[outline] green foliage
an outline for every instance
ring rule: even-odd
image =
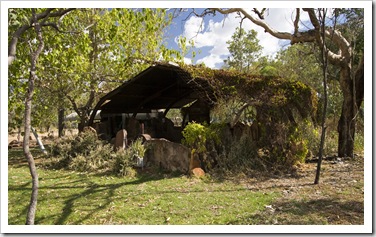
[[[133,141],[129,149],[130,149],[133,154],[138,156],[140,157],[144,157],[145,153],[147,148],[143,145],[143,143],[142,139],[138,139],[134,141]]]
[[[186,37],[180,36],[179,37],[177,41],[178,41],[177,43],[180,49],[181,53],[176,53],[176,59],[172,61],[176,61],[181,63],[185,63],[183,59],[187,56],[190,56],[192,65],[197,53],[200,53],[200,51],[197,52],[195,51],[194,40],[192,39],[187,42],[187,41]],[[189,55],[190,54],[192,55]]]
[[[275,67],[268,65],[264,67],[260,70],[260,74],[264,76],[278,76],[278,69],[275,68]]]
[[[113,9],[91,9],[77,9],[64,16],[58,23],[54,21],[60,19],[49,19],[48,22],[56,23],[62,33],[51,27],[43,27],[43,36],[45,44],[45,48],[39,59],[37,75],[35,100],[36,100],[33,116],[33,125],[50,124],[57,119],[56,113],[51,113],[52,108],[60,107],[74,109],[85,123],[88,119],[88,115],[93,106],[103,94],[113,89],[125,80],[146,68],[149,62],[159,60],[162,54],[164,60],[172,59],[177,52],[168,50],[164,44],[164,32],[170,23],[172,16],[167,13],[165,9],[129,9],[125,8]],[[27,30],[18,41],[16,59],[9,68],[9,92],[10,98],[9,109],[12,113],[11,119],[17,127],[20,122],[17,118],[22,116],[18,107],[23,107],[22,103],[25,93],[24,79],[28,78],[29,54],[29,43],[33,46],[33,40],[36,36],[34,31]],[[28,24],[31,13],[31,9],[10,9],[8,40],[21,24]],[[38,14],[46,9],[36,9]]]
[[[184,139],[182,140],[182,144],[186,145],[194,149],[198,152],[202,152],[206,151],[206,142],[209,140],[213,140],[217,142],[219,142],[219,138],[217,133],[217,129],[214,125],[212,126],[203,125],[199,123],[194,122],[190,122],[184,129],[182,133]]]
[[[259,40],[257,38],[257,33],[254,29],[247,32],[242,28],[237,27],[233,35],[231,40],[226,42],[229,45],[228,48],[231,55],[227,60],[224,60],[225,64],[227,64],[229,68],[233,68],[241,72],[246,72],[246,73],[250,72],[250,68],[260,55],[262,48],[259,44]]]
[[[134,153],[133,149],[120,149],[112,156],[114,160],[114,162],[112,166],[112,172],[116,174],[123,177],[127,176],[128,177],[135,177],[136,173],[134,169],[132,167],[134,163],[134,157],[135,153]]]

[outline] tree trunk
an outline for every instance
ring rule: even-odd
[[[30,173],[32,177],[32,192],[29,206],[27,215],[26,224],[29,225],[33,225],[34,221],[37,204],[38,186],[38,175],[36,169],[34,158],[30,152],[29,145],[30,141],[31,117],[31,103],[33,94],[34,86],[35,70],[30,71],[29,85],[25,105],[25,132],[23,142],[23,148],[25,156],[27,159],[29,166]]]
[[[32,46],[30,43],[31,56],[30,77],[29,75],[28,88],[25,103],[25,130],[23,146],[24,153],[26,158],[28,162],[30,173],[32,177],[32,191],[29,205],[27,214],[26,223],[28,225],[33,225],[34,223],[36,210],[37,206],[38,186],[38,176],[36,168],[34,159],[29,149],[31,124],[31,108],[32,100],[34,89],[34,83],[37,77],[36,74],[36,70],[37,60],[44,47],[44,44],[42,36],[41,27],[38,21],[36,16],[35,9],[32,9],[32,16],[33,22],[39,43],[35,52]]]
[[[325,42],[325,20],[327,11],[323,8],[319,13],[319,18],[321,22],[320,24],[321,26],[321,30],[320,35],[321,33],[322,41],[324,42],[321,48],[321,61],[323,73],[324,101],[323,108],[323,112],[321,124],[322,131],[321,132],[321,137],[319,151],[319,155],[316,172],[316,176],[315,179],[314,184],[319,184],[321,170],[321,166],[323,157],[323,151],[325,143],[326,127],[327,106],[328,102],[327,82],[328,74],[328,53],[327,48]]]
[[[58,113],[58,137],[62,137],[63,136],[64,120],[64,110],[65,112],[64,108],[59,108]]]
[[[79,119],[78,130],[80,134],[87,125],[88,123],[88,116],[85,115],[87,114],[86,111],[82,111],[82,115],[83,116],[79,115]]]
[[[350,67],[341,68],[340,77],[340,81],[341,89],[343,93],[343,99],[342,110],[340,118],[338,124],[338,131],[339,135],[338,140],[338,157],[353,157],[354,153],[355,126],[356,122],[356,117],[363,99],[357,98],[358,97],[364,97],[361,95],[356,96],[361,93],[362,88],[358,88],[362,85],[361,80],[365,80],[360,77],[356,78],[355,76],[354,80],[358,79],[359,83],[354,83],[354,82],[351,76],[351,72]]]

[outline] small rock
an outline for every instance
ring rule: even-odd
[[[191,170],[191,174],[198,178],[205,176],[205,172],[200,168],[195,168]]]

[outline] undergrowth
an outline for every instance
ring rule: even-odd
[[[115,151],[113,145],[99,139],[96,134],[90,131],[79,133],[75,138],[71,137],[60,139],[51,144],[50,149],[49,163],[45,165],[47,166],[58,169],[62,168],[81,172],[110,173],[121,176],[135,177],[136,173],[134,167],[136,164],[137,157],[142,157],[145,153],[146,149],[141,141],[137,140],[130,144],[126,149],[122,149]]]

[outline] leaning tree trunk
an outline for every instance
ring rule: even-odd
[[[354,146],[356,118],[364,96],[364,73],[363,60],[362,60],[354,77],[351,76],[351,72],[350,67],[346,67],[341,69],[340,76],[340,84],[343,94],[343,102],[341,115],[338,124],[338,131],[339,135],[338,142],[338,157],[353,157],[354,153]]]
[[[36,70],[37,60],[44,47],[40,23],[37,20],[36,16],[35,9],[32,9],[33,17],[33,22],[39,43],[38,48],[34,52],[30,43],[31,56],[30,77],[29,75],[28,88],[25,103],[25,131],[23,143],[23,148],[25,156],[27,159],[31,176],[32,176],[32,191],[31,195],[30,202],[27,214],[26,223],[28,225],[33,225],[34,223],[36,210],[37,206],[38,186],[38,176],[36,168],[34,159],[30,151],[29,146],[30,141],[31,119],[31,108],[32,100],[34,89],[34,83],[37,77],[36,74]]]

